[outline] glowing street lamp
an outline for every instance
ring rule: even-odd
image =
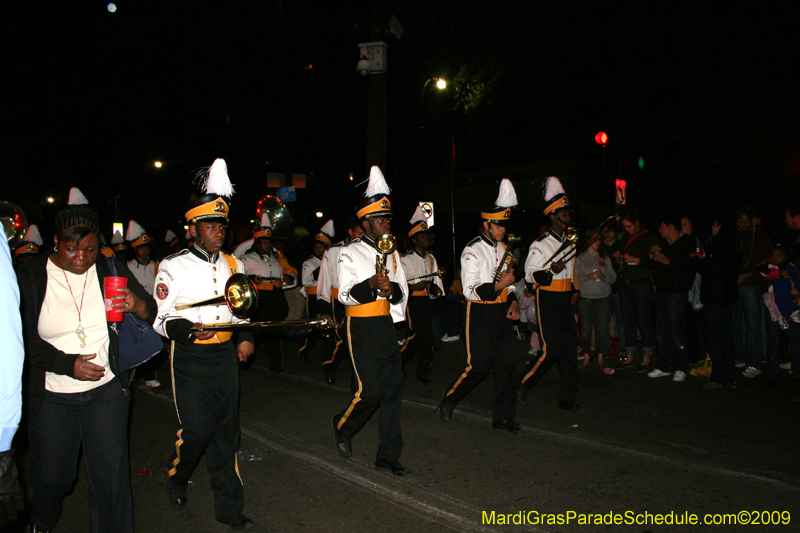
[[[317,213],[316,211],[316,216],[317,218],[321,218],[323,217],[323,213],[318,211]]]
[[[158,168],[162,168],[162,162],[160,161],[155,161],[154,164],[155,167]]]
[[[51,204],[54,203],[54,198],[52,197],[48,197],[47,196],[46,201]]]
[[[439,78],[437,81],[437,88],[440,90],[442,90],[446,89],[447,85],[447,83],[445,79]]]

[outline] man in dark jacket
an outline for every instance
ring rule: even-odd
[[[654,270],[653,279],[656,290],[655,304],[656,318],[656,342],[659,354],[657,367],[648,373],[648,377],[655,378],[664,377],[673,373],[673,381],[681,382],[685,380],[689,364],[685,346],[686,340],[685,308],[688,292],[692,287],[696,271],[695,241],[680,232],[680,220],[668,216],[662,218],[659,228],[659,233],[664,242],[660,245],[653,246],[650,251],[651,266]]]

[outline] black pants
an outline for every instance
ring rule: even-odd
[[[427,296],[411,296],[408,300],[408,323],[411,333],[401,351],[403,366],[417,355],[419,356],[417,361],[416,376],[420,379],[428,379],[431,375],[433,360],[433,339],[431,301]]]
[[[301,355],[309,353],[321,338],[322,340],[322,334],[320,330],[316,328],[310,328],[307,332],[305,341],[298,352]],[[306,317],[309,321],[315,319],[319,313],[319,308],[316,295],[309,294],[306,298]]]
[[[55,528],[61,513],[63,498],[73,490],[80,450],[83,446],[87,478],[89,482],[90,528],[92,532],[134,532],[128,453],[128,421],[129,399],[124,393],[117,378],[102,386],[82,393],[57,393],[45,391],[44,402],[38,414],[29,413],[29,437],[31,457],[30,478],[33,495],[31,516],[36,522],[48,528]]]
[[[733,336],[733,316],[735,304],[724,305],[704,304],[702,312],[706,335],[706,341],[712,361],[712,370],[710,379],[722,385],[730,385],[734,383],[735,371],[735,350]]]
[[[538,359],[530,361],[521,374],[521,386],[530,389],[541,379],[554,363],[558,364],[561,378],[559,393],[559,403],[574,403],[578,392],[577,351],[577,330],[570,292],[556,292],[537,289],[537,315],[539,322],[543,354]]]
[[[516,411],[516,390],[515,361],[513,351],[515,335],[512,321],[506,318],[509,304],[484,304],[468,302],[465,311],[465,327],[467,354],[467,364],[465,370],[447,391],[446,398],[451,405],[455,406],[493,370],[495,375],[494,379],[495,399],[492,409],[493,420],[514,423]]]
[[[378,455],[387,460],[399,460],[403,447],[400,412],[401,400],[401,356],[397,342],[393,322],[390,316],[378,317],[350,317],[346,319],[347,335],[350,345],[351,356],[358,385],[354,398],[348,407],[342,411],[338,426],[342,437],[349,440],[364,426],[378,408],[380,408],[380,439]]]
[[[238,413],[239,381],[236,350],[232,341],[219,344],[194,345],[187,347],[173,343],[172,371],[173,375],[173,391],[178,417],[181,425],[170,463],[169,477],[175,485],[186,486],[204,453],[215,499],[215,512],[217,519],[225,519],[242,514],[244,503],[244,491],[238,472],[236,453],[240,436]]]
[[[257,321],[284,321],[288,314],[288,305],[282,289],[276,288],[272,290],[258,290],[259,305],[257,312]],[[268,355],[270,370],[278,371],[282,370],[282,346],[281,337],[283,328],[279,327],[259,328],[255,335],[256,347],[262,343],[264,344]]]

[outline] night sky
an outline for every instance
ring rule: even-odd
[[[447,224],[447,159],[453,130],[456,148],[455,180],[459,202],[493,200],[499,178],[509,174],[519,187],[567,168],[567,189],[585,213],[612,214],[614,177],[628,179],[629,202],[648,214],[660,209],[682,209],[697,217],[747,200],[779,228],[782,202],[800,197],[800,106],[792,80],[798,63],[797,11],[789,2],[767,6],[750,3],[705,3],[499,2],[408,1],[385,4],[405,28],[401,39],[388,35],[386,179],[394,190],[394,209],[403,228],[417,200],[433,199]],[[330,215],[341,221],[364,192],[352,186],[366,177],[367,79],[357,74],[358,43],[370,41],[371,1],[119,1],[113,14],[103,2],[24,3],[3,9],[5,105],[2,198],[22,205],[30,220],[46,227],[71,186],[79,186],[109,223],[114,215],[114,198],[123,221],[135,218],[159,239],[168,227],[178,230],[196,171],[223,156],[237,190],[232,206],[233,220],[253,219],[256,200],[267,192],[266,172],[306,173],[311,181],[292,207],[296,222],[315,230]],[[446,92],[421,88],[433,76],[452,81]],[[593,140],[601,129],[610,135],[605,152]],[[57,197],[56,208],[42,203],[48,194]],[[327,215],[319,223],[312,215],[318,209]],[[520,197],[535,198],[536,191],[524,191]],[[536,211],[536,201],[519,207]]]

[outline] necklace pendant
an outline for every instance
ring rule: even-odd
[[[86,347],[86,340],[87,336],[84,329],[80,323],[79,324],[75,331],[76,334],[81,343],[80,345],[81,349]]]

